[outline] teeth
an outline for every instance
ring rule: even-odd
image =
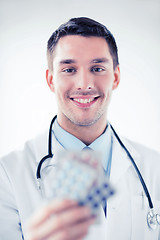
[[[89,99],[72,99],[75,101],[82,103],[89,103],[95,99],[93,98]]]

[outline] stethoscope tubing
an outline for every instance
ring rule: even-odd
[[[127,155],[131,161],[134,167],[139,178],[145,193],[148,200],[149,205],[150,209],[153,209],[153,205],[150,194],[149,193],[148,189],[140,172],[132,156],[121,140],[111,124],[110,125],[112,130],[116,138],[121,146],[125,151]],[[52,148],[52,127],[54,122],[57,117],[57,114],[52,120],[50,124],[49,132],[48,147],[48,154],[41,159],[38,165],[36,175],[37,179],[40,179],[41,177],[41,169],[42,165],[46,159],[51,158],[53,157]]]
[[[154,208],[153,207],[153,203],[151,199],[151,197],[149,193],[148,189],[142,176],[132,156],[121,140],[111,124],[110,123],[111,128],[119,143],[123,149],[124,149],[132,163],[134,167],[139,178],[145,193],[147,197],[150,209]]]
[[[44,156],[40,161],[38,165],[36,175],[37,179],[40,179],[41,177],[41,168],[43,163],[46,159],[51,158],[53,157],[52,148],[52,127],[54,122],[57,117],[57,115],[55,115],[50,124],[49,132],[48,147],[48,155]]]

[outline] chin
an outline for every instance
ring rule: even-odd
[[[79,118],[73,120],[72,122],[76,125],[78,126],[85,127],[86,125],[86,127],[94,125],[99,119],[101,117],[97,118],[87,118],[83,119],[85,118],[81,119],[77,119]]]

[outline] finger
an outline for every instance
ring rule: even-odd
[[[47,240],[80,240],[84,238],[88,233],[88,228],[89,230],[90,225],[94,223],[95,219],[91,218],[93,219],[90,219],[85,222],[76,224],[71,226],[67,228],[62,229],[59,233],[59,231],[54,233],[55,234],[49,237],[47,237]]]
[[[34,236],[35,239],[46,239],[46,237],[59,231],[59,232],[70,226],[75,225],[75,224],[83,221],[84,223],[92,216],[88,207],[74,207],[76,208],[72,208],[67,211],[67,210],[56,215],[51,218],[48,218],[42,225],[35,228],[36,229],[31,229],[32,231],[32,237]]]
[[[45,221],[52,215],[65,210],[65,209],[70,208],[76,206],[77,206],[77,202],[72,200],[54,200],[46,206],[45,206],[40,210],[39,210],[33,215],[31,219],[26,225],[27,228],[34,228],[40,225]]]

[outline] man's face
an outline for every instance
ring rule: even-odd
[[[53,67],[53,72],[47,72],[47,81],[51,89],[56,95],[58,106],[58,122],[63,127],[69,122],[75,126],[90,126],[101,120],[106,124],[107,112],[113,89],[117,87],[119,83],[119,69],[118,65],[114,71],[113,66],[113,62],[107,42],[102,37],[84,37],[76,35],[62,37],[59,41],[54,52]]]

